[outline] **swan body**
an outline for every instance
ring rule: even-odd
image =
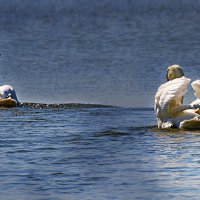
[[[199,107],[200,109],[200,99],[198,99],[191,104],[189,105],[184,105],[182,104],[183,98],[191,81],[191,80],[183,76],[180,78],[176,78],[165,83],[160,86],[155,96],[155,106],[154,106],[157,116],[157,120],[158,128],[173,128],[171,127],[187,129],[200,128],[200,114],[199,109],[195,109],[193,108]],[[195,91],[197,98],[200,97],[200,82],[199,80],[198,85],[196,81],[192,83],[192,86]]]
[[[19,102],[18,101],[14,88],[10,85],[2,85],[4,86],[0,86],[0,106],[4,106],[6,107],[13,106],[17,106]]]

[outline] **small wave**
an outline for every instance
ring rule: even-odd
[[[105,131],[104,131],[98,134],[96,134],[97,137],[106,136],[125,136],[130,134],[131,133],[120,131],[111,130],[107,130]]]
[[[157,126],[141,126],[139,127],[133,127],[129,128],[130,130],[135,131],[145,130],[146,131],[151,131],[155,129],[156,129]]]
[[[26,107],[42,109],[55,108],[63,108],[67,109],[80,108],[104,108],[115,107],[113,106],[97,104],[90,104],[74,103],[58,104],[52,104],[38,103],[22,102],[20,103],[20,107]]]
[[[140,127],[135,127],[127,128],[123,130],[119,129],[121,130],[110,129],[103,131],[98,134],[96,134],[97,137],[106,136],[126,136],[131,134],[136,131],[137,133],[138,131],[141,135],[141,131],[145,133],[145,134],[150,131],[151,133],[152,131],[152,130],[156,129],[156,126],[142,126]]]

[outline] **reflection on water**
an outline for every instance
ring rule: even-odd
[[[195,199],[199,191],[198,187],[200,163],[200,142],[199,131],[156,131],[155,125],[156,121],[154,111],[150,110],[129,109],[109,107],[77,108],[72,109],[60,108],[36,108],[27,106],[11,109],[3,109],[0,113],[0,119],[1,131],[0,138],[1,160],[0,167],[1,179],[0,186],[2,199],[17,199],[24,200],[28,198],[35,199],[113,199],[149,199],[149,196],[154,199],[173,199],[190,197]]]

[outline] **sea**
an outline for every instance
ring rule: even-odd
[[[156,126],[156,115],[154,109],[154,97],[158,87],[166,81],[166,68],[173,64],[181,65],[186,76],[192,80],[200,79],[200,60],[198,60],[200,49],[200,0],[100,0],[8,0],[0,0],[0,85],[9,84],[13,86],[21,105],[15,108],[0,108],[0,199],[5,200],[124,200],[199,199],[200,191],[200,131],[186,131],[173,129],[167,130],[158,130]],[[194,91],[190,86],[183,102],[188,103],[195,100]]]

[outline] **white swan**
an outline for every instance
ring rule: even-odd
[[[0,86],[0,106],[4,106],[6,107],[13,106],[17,106],[19,103],[17,98],[16,93],[14,89],[11,85],[2,85],[4,86]]]
[[[187,91],[188,85],[190,84],[191,80],[185,77],[181,68],[179,65],[173,65],[168,68],[167,73],[167,79],[168,81],[160,86],[155,96],[155,109],[157,116],[157,120],[158,128],[170,128],[174,127],[176,128],[191,129],[200,128],[200,115],[199,109],[195,109],[200,107],[200,100],[196,100],[189,105],[182,105],[183,97]],[[192,87],[194,88],[196,96],[200,98],[200,81],[192,82]]]

